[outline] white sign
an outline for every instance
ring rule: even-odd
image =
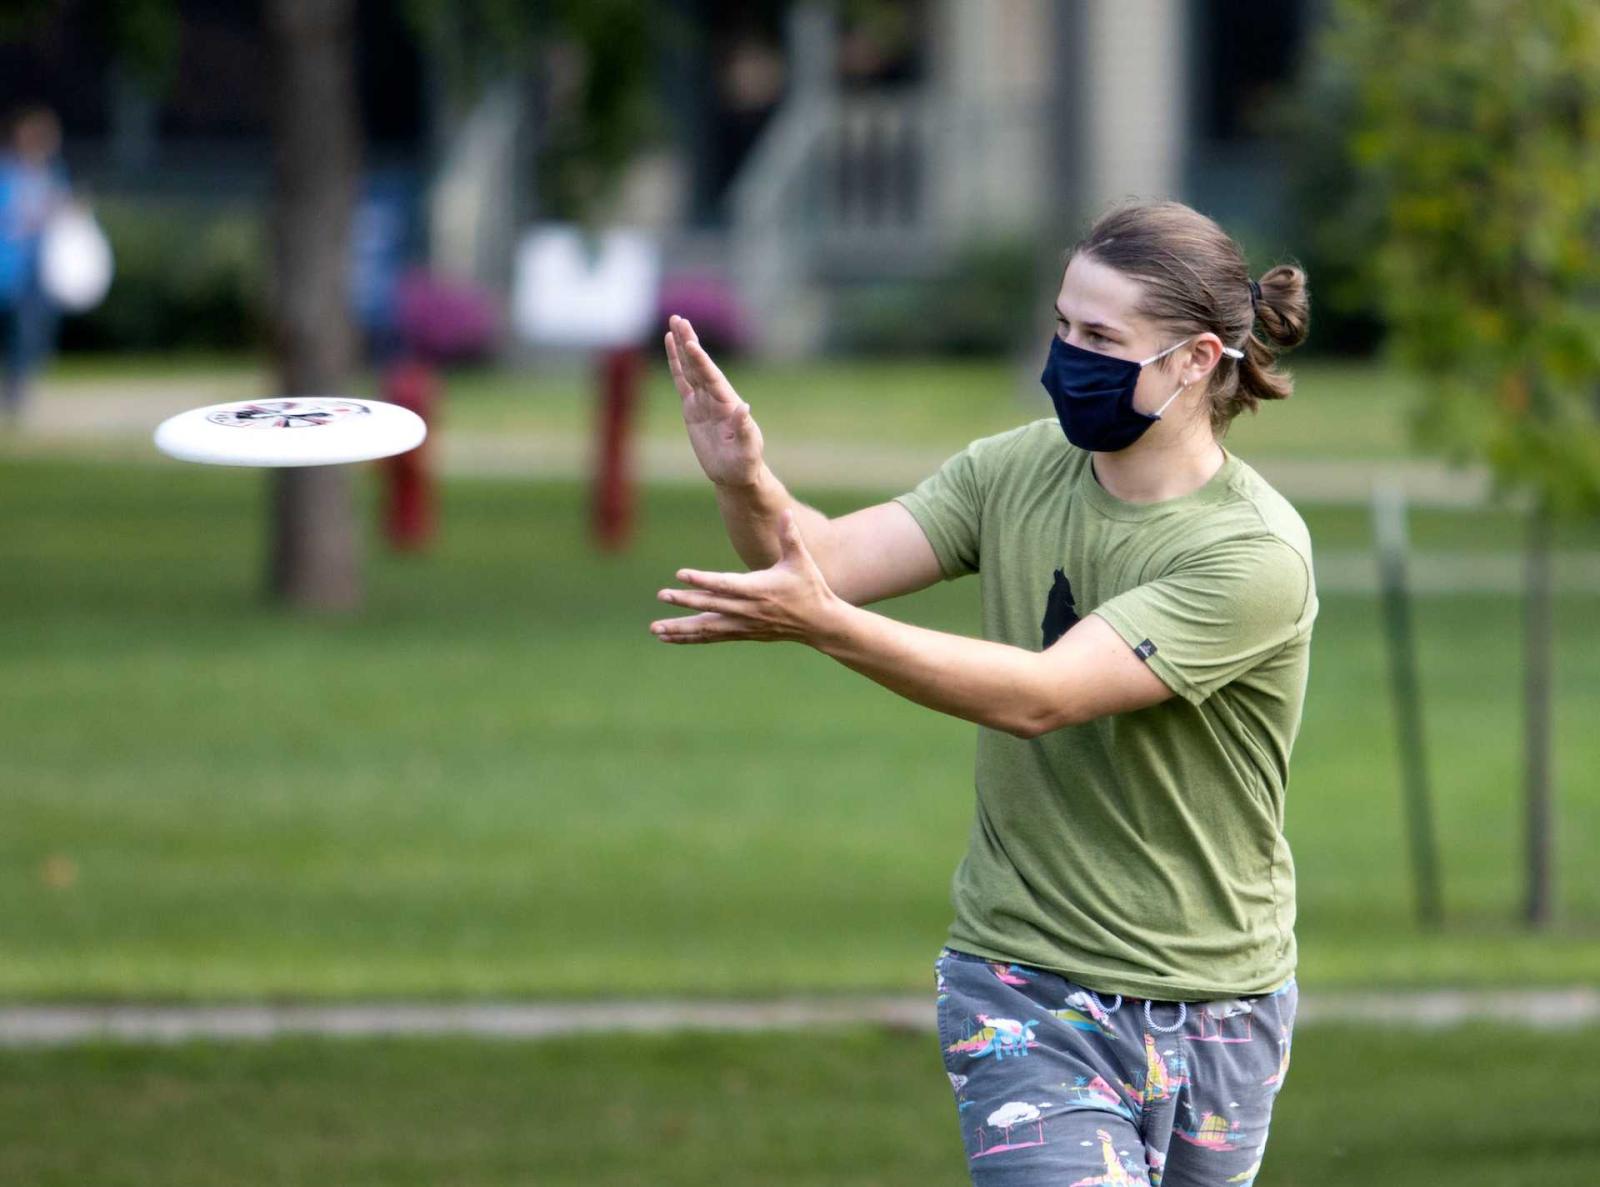
[[[518,246],[513,276],[512,322],[519,335],[535,345],[595,349],[637,345],[653,334],[659,318],[660,252],[654,238],[643,232],[615,228],[590,237],[573,225],[549,223],[527,230]]]

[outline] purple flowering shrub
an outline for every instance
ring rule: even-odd
[[[707,271],[685,271],[665,275],[662,281],[659,302],[659,320],[664,328],[667,317],[674,314],[687,318],[694,326],[698,336],[712,353],[738,353],[749,344],[747,320],[731,283],[726,277]]]
[[[397,283],[395,295],[395,325],[408,350],[438,363],[479,361],[492,354],[499,340],[500,316],[494,297],[483,290],[468,284],[443,279],[417,268],[404,274]]]

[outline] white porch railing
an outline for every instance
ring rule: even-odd
[[[944,252],[936,195],[938,142],[934,100],[924,90],[844,96],[823,94],[799,95],[781,109],[751,153],[731,192],[733,264],[743,297],[768,349],[781,355],[805,348],[820,328],[823,284],[843,279],[925,273],[936,267]]]

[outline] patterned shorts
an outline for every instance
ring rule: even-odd
[[[974,1183],[982,1187],[1195,1187],[1199,1185],[1250,1187],[1262,1163],[1271,1110],[1288,1068],[1297,990],[1293,980],[1268,996],[1180,1004],[1098,994],[1045,970],[999,962],[946,948],[935,963],[938,1033]]]

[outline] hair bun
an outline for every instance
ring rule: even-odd
[[[1259,294],[1256,300],[1256,314],[1266,338],[1279,350],[1291,348],[1305,341],[1309,327],[1309,300],[1305,272],[1296,264],[1283,264],[1274,267],[1264,274],[1260,282],[1252,282],[1252,295]]]

